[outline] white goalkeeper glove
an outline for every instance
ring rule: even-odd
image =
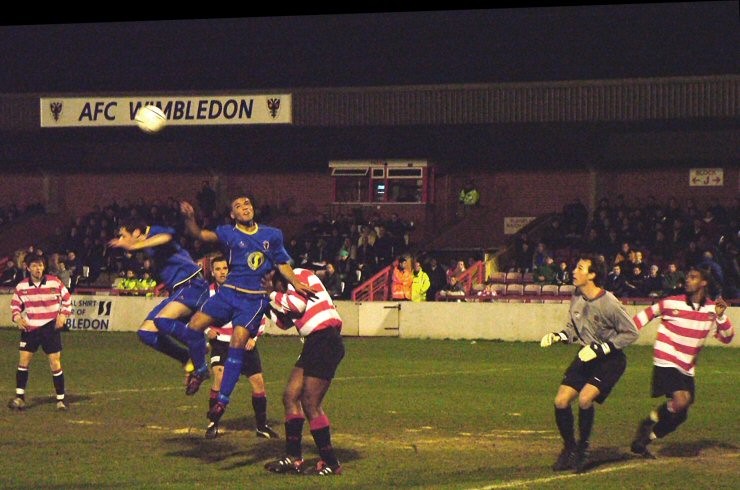
[[[578,354],[579,359],[583,362],[588,362],[597,358],[603,358],[615,350],[614,345],[610,342],[605,342],[601,343],[597,342],[592,342],[592,343],[583,347]]]
[[[549,347],[554,343],[559,342],[568,342],[568,336],[562,330],[561,332],[551,333],[546,334],[541,340],[540,345],[542,348]]]

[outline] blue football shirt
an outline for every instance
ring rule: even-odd
[[[196,275],[201,269],[195,262],[187,251],[181,247],[177,240],[176,232],[173,228],[155,225],[148,228],[146,237],[149,238],[161,234],[169,234],[174,237],[171,241],[163,245],[155,247],[151,247],[143,249],[144,253],[151,258],[154,264],[156,278],[159,282],[164,283],[166,288],[171,290]]]

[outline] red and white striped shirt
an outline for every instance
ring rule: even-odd
[[[221,326],[214,326],[208,327],[212,330],[216,330],[217,334],[216,340],[226,342],[230,342],[231,338],[234,328],[232,322],[229,322]],[[211,283],[209,289],[209,296],[214,296],[219,286],[215,283]],[[265,327],[264,322],[260,326],[256,337],[260,336],[264,333]]]
[[[271,306],[280,313],[285,314],[291,322],[286,322],[281,318],[271,314],[271,318],[281,329],[287,329],[294,325],[301,336],[305,337],[316,331],[334,327],[341,330],[342,321],[330,296],[320,279],[310,270],[298,268],[293,271],[300,281],[309,285],[316,294],[316,298],[308,299],[297,293],[292,285],[288,285],[288,289],[285,293],[281,292],[274,292],[270,293]],[[262,321],[264,326],[266,320],[266,316]]]
[[[734,335],[734,331],[729,319],[725,315],[717,317],[715,311],[715,303],[707,297],[703,305],[691,305],[686,295],[678,295],[665,298],[642,311],[634,317],[635,324],[639,330],[657,316],[661,316],[661,322],[657,330],[657,336],[654,348],[654,365],[662,367],[672,367],[689,376],[694,376],[697,355],[701,350],[711,329],[715,327],[715,338],[726,344],[730,343]]]
[[[45,275],[38,285],[33,284],[30,277],[23,280],[16,286],[11,302],[12,320],[17,323],[22,315],[26,315],[29,325],[26,330],[31,331],[39,328],[56,319],[58,314],[71,315],[71,295],[60,279],[51,275]]]

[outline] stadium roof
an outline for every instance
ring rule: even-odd
[[[550,7],[418,12],[388,12],[206,19],[19,25],[0,26],[0,46],[3,52],[3,68],[0,72],[0,93],[226,90],[290,87],[294,88],[515,82],[740,74],[736,46],[740,45],[736,2],[681,3]]]

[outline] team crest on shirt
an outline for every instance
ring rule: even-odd
[[[268,250],[270,245],[269,241],[265,240],[264,242],[263,240],[263,246],[264,250]]]
[[[259,251],[255,251],[250,254],[247,259],[247,263],[252,270],[256,270],[260,268],[265,261],[265,257],[263,253]]]

